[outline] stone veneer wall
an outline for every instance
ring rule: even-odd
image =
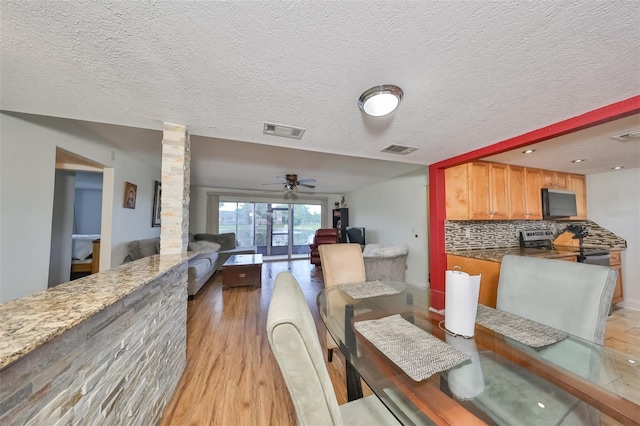
[[[552,229],[558,236],[570,224],[582,225],[587,227],[589,234],[584,240],[585,244],[613,246],[626,246],[625,240],[621,238],[591,221],[557,221],[542,220],[538,221],[445,221],[445,252],[460,250],[514,247],[519,246],[519,231],[530,229]],[[470,238],[466,237],[466,228],[470,229]]]
[[[174,268],[47,343],[0,371],[0,424],[27,424],[31,425],[52,424],[148,425],[158,423],[186,365],[187,262]]]
[[[160,254],[179,254],[187,251],[188,241],[190,193],[190,139],[189,134],[185,126],[168,123],[164,123],[162,146],[162,186],[161,209],[161,241]]]

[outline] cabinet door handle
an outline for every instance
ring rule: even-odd
[[[242,278],[246,277],[246,273],[243,273],[238,275],[240,276],[238,277]]]

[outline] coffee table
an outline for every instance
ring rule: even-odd
[[[223,265],[223,289],[245,286],[256,286],[261,287],[261,274],[263,259],[262,254],[245,254],[241,255],[232,255]]]

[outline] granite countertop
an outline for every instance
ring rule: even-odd
[[[88,276],[8,302],[0,304],[0,370],[28,353],[128,295],[137,289],[192,257],[198,253],[190,252],[181,254],[150,256],[112,269]]]
[[[557,247],[553,249],[528,248],[512,247],[505,247],[503,248],[478,249],[447,251],[446,254],[496,262],[500,262],[505,255],[530,256],[550,259],[576,255],[579,253],[577,249],[566,247]],[[624,248],[596,245],[591,245],[585,244],[583,248],[598,248],[608,250],[623,250]]]

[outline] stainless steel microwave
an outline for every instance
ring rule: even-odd
[[[577,214],[576,195],[574,191],[554,189],[544,188],[542,190],[542,204],[543,218],[548,219],[576,216]]]

